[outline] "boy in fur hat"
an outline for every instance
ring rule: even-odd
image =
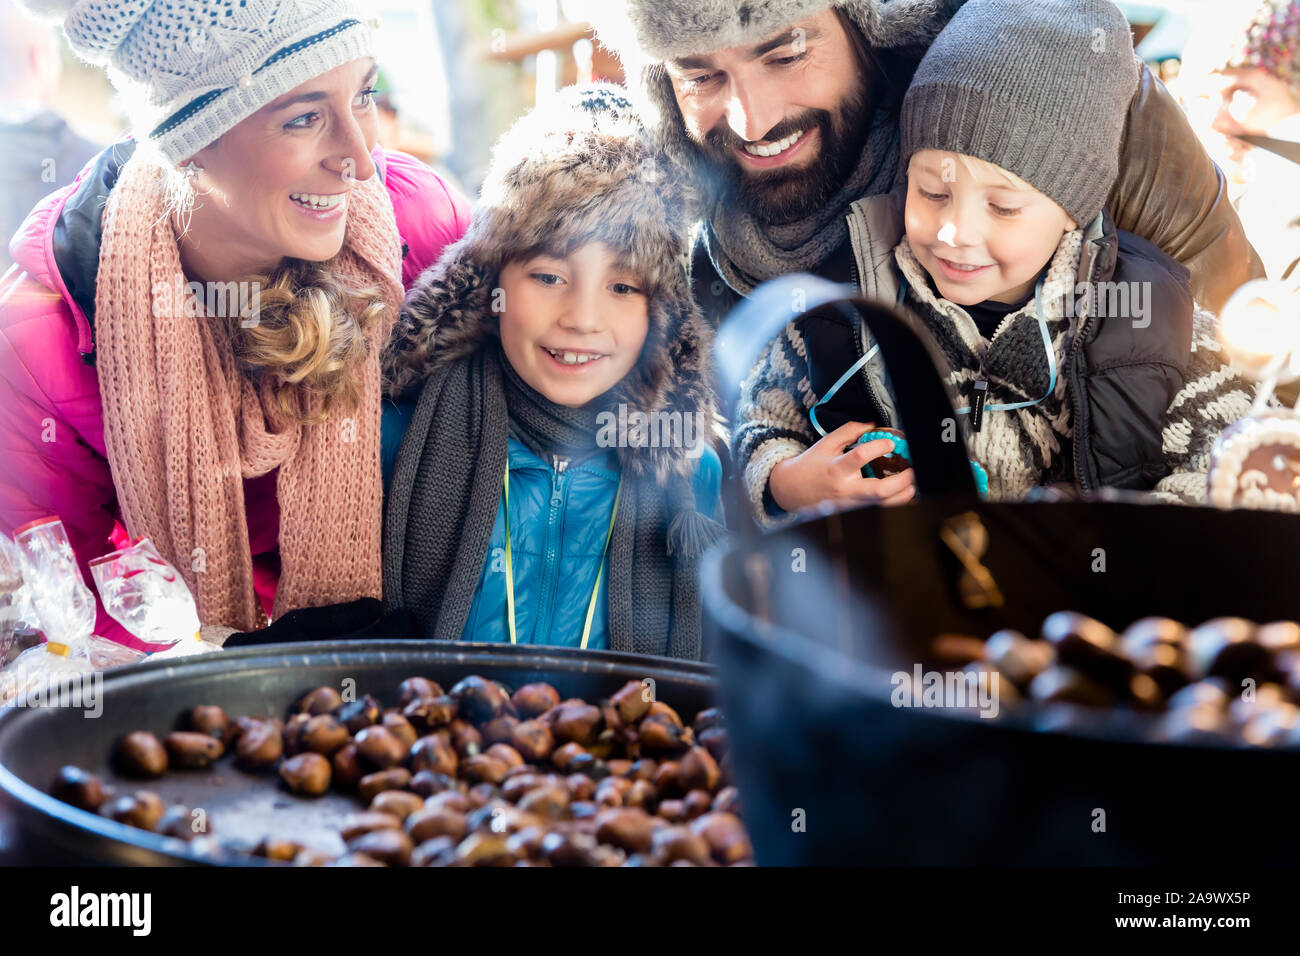
[[[687,270],[692,202],[664,165],[629,101],[617,87],[572,89],[517,122],[498,144],[470,230],[413,289],[384,358],[390,397],[384,440],[391,455],[404,403],[415,402],[388,484],[384,552],[385,601],[411,611],[426,637],[556,644],[698,659],[701,655],[698,555],[719,533],[721,464],[711,446],[715,415],[709,376],[711,332],[691,299]]]

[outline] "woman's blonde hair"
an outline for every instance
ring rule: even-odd
[[[252,276],[248,281],[257,284],[260,308],[255,323],[232,319],[232,335],[238,360],[255,375],[272,375],[272,391],[279,406],[287,417],[302,424],[318,424],[335,412],[353,412],[360,403],[362,385],[358,371],[369,355],[368,332],[382,319],[386,306],[379,287],[355,287],[341,280],[333,268],[334,260],[319,262],[290,259],[266,276]]]
[[[357,287],[342,280],[335,269],[335,258],[322,263],[288,258],[268,274],[245,276],[246,287],[259,290],[257,316],[233,316],[230,321],[236,356],[253,377],[271,376],[271,390],[280,409],[293,423],[319,424],[336,412],[345,413],[355,410],[362,396],[359,369],[370,353],[366,335],[381,320],[386,308],[381,288],[374,286]],[[195,193],[186,173],[157,156],[152,157],[164,172],[161,183],[168,215],[175,216],[183,232],[194,207]]]

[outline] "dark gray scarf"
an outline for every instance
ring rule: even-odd
[[[512,432],[536,453],[582,457],[598,453],[596,416],[603,406],[601,398],[578,410],[551,404],[516,375],[495,342],[434,370],[426,381],[399,452],[386,503],[384,538],[384,591],[387,608],[407,607],[429,639],[459,640],[476,593],[502,491],[508,439]],[[696,510],[691,480],[675,475],[665,488],[650,474],[637,473],[624,460],[622,492],[610,544],[608,592],[608,626],[611,650],[692,659],[701,656],[701,616],[697,576],[699,555],[723,530]]]
[[[886,193],[893,187],[897,173],[899,150],[899,130],[896,116],[890,111],[878,109],[857,167],[835,196],[816,213],[799,221],[777,225],[764,224],[736,203],[715,202],[706,220],[703,235],[707,251],[714,268],[734,291],[748,296],[756,285],[770,278],[800,272],[814,272],[848,237],[847,215],[850,205],[862,197]]]

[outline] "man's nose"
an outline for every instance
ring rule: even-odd
[[[779,104],[764,103],[756,92],[742,85],[737,84],[733,86],[732,94],[727,106],[727,116],[728,124],[734,133],[747,142],[758,142],[781,121],[781,108]]]

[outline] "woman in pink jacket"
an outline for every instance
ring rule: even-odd
[[[469,225],[466,203],[411,156],[377,148],[372,23],[344,0],[303,7],[283,0],[28,1],[64,15],[64,32],[79,55],[105,65],[134,112],[135,137],[106,150],[69,186],[41,202],[9,244],[15,264],[0,285],[0,532],[50,514],[62,517],[81,563],[108,551],[115,523],[132,536],[147,535],[181,571],[195,596],[203,623],[251,630],[292,609],[380,596],[380,353],[407,286]],[[101,610],[97,632],[140,647]]]

